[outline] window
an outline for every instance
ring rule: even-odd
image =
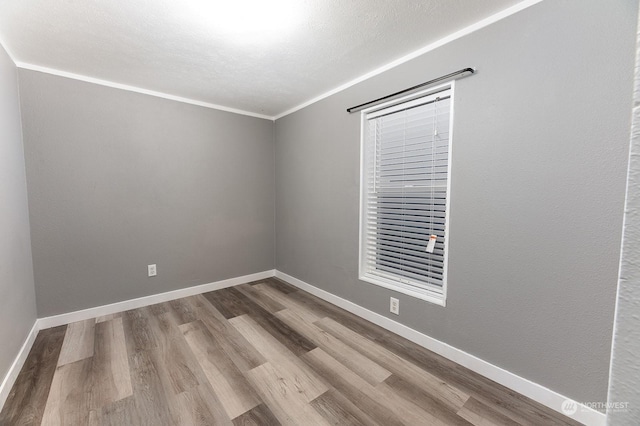
[[[446,296],[448,212],[449,208],[449,182],[453,84],[362,111],[362,146],[360,242],[360,279],[444,306]]]

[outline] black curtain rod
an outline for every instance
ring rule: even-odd
[[[427,86],[444,81],[460,78],[472,74],[473,74],[477,71],[473,68],[465,68],[451,73],[428,81],[389,95],[364,103],[347,109],[348,113],[356,112],[366,108],[401,96],[408,93]]]

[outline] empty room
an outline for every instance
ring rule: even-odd
[[[638,42],[639,0],[134,0],[130,1],[4,0],[0,4],[0,426],[79,425],[590,425],[639,426],[640,422],[640,53]]]

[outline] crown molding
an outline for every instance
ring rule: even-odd
[[[51,68],[18,61],[15,65],[19,68],[48,74],[95,84],[108,87],[147,95],[212,109],[273,121],[274,117],[257,113],[192,99],[146,89],[134,86],[113,82]]]
[[[525,0],[460,30],[419,49],[408,54],[398,59],[380,67],[331,90],[298,105],[279,114],[275,115],[274,120],[277,120],[293,113],[362,82],[387,71],[449,43],[472,33],[508,17],[534,5],[539,3],[544,0]]]

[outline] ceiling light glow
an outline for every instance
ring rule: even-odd
[[[288,33],[296,24],[296,19],[299,15],[300,1],[292,0],[191,0],[192,12],[200,17],[209,30],[215,33],[237,37],[269,37]]]

